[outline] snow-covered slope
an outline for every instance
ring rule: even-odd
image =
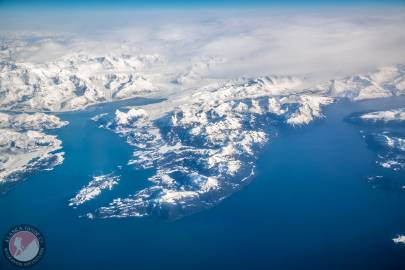
[[[82,204],[90,200],[91,200],[100,195],[103,190],[111,190],[118,182],[120,180],[119,176],[116,176],[112,173],[104,175],[94,176],[88,185],[84,186],[72,199],[71,197],[69,205],[74,207]]]
[[[102,54],[81,52],[68,54],[44,62],[12,61],[3,57],[0,61],[0,108],[17,111],[65,111],[81,109],[93,104],[140,96],[166,98],[162,102],[139,107],[120,109],[113,115],[101,115],[95,118],[103,126],[126,138],[135,149],[133,158],[129,163],[140,168],[156,168],[156,174],[149,178],[153,185],[127,198],[118,198],[110,204],[95,211],[92,216],[136,216],[157,213],[174,218],[191,213],[214,204],[241,188],[254,172],[254,161],[260,148],[275,134],[274,127],[279,124],[286,124],[295,126],[304,125],[322,116],[322,107],[342,98],[357,100],[401,95],[405,93],[405,65],[386,67],[367,74],[335,79],[319,84],[304,76],[260,76],[248,78],[227,78],[220,75],[213,76],[212,71],[216,66],[227,62],[226,58],[209,55],[205,57],[191,57],[185,64],[169,65],[161,54],[130,54],[118,53]],[[54,116],[43,114],[29,115],[25,114],[17,115],[0,114],[0,128],[21,134],[26,136],[15,136],[27,144],[26,152],[35,155],[27,156],[19,163],[13,162],[12,148],[15,142],[7,141],[7,135],[3,135],[4,145],[3,178],[27,165],[30,160],[43,157],[49,161],[48,153],[60,147],[60,141],[54,137],[33,131],[59,127],[65,124]],[[104,189],[104,182],[94,181],[71,201],[72,206],[80,204],[85,198]],[[45,152],[36,152],[27,145],[35,145],[36,141],[42,141],[47,147],[36,146]],[[22,154],[23,146],[18,154]]]
[[[153,168],[157,171],[149,179],[153,185],[127,198],[118,198],[106,207],[102,207],[88,216],[93,217],[114,217],[139,216],[155,214],[175,219],[213,205],[225,198],[247,184],[254,173],[254,161],[260,149],[276,132],[271,123],[299,125],[308,123],[316,118],[322,117],[321,107],[330,103],[334,100],[318,94],[302,92],[299,96],[295,88],[300,82],[289,77],[267,77],[255,79],[236,80],[217,87],[212,86],[185,93],[173,102],[171,99],[155,104],[116,111],[114,115],[101,115],[95,118],[102,126],[109,129],[126,138],[129,144],[135,147],[134,158],[128,162],[139,168]]]
[[[58,117],[41,113],[29,114],[12,114],[0,113],[0,183],[12,182],[18,180],[28,173],[40,169],[50,169],[59,164],[63,161],[63,152],[56,152],[61,149],[61,142],[55,135],[48,135],[43,132],[44,129],[50,129],[62,127],[68,123],[64,121],[61,121]]]
[[[405,94],[405,65],[399,65],[395,66],[384,67],[370,73],[362,75],[351,76],[341,79],[335,79],[314,88],[317,90],[325,91],[329,95],[336,97],[345,97],[354,100],[360,100],[376,98],[381,98],[401,95]]]
[[[59,58],[54,61],[47,63],[13,62],[5,60],[0,61],[0,107],[4,109],[21,110],[48,111],[76,110],[95,103],[131,97],[156,90],[156,86],[151,82],[153,75],[147,75],[140,71],[146,66],[159,61],[159,57],[155,55],[146,55],[132,56],[126,55],[110,56],[92,56],[85,54],[72,54]]]
[[[360,117],[361,120],[369,122],[382,122],[386,123],[391,122],[400,122],[405,121],[405,108],[399,108],[401,109],[396,109],[385,111],[379,111],[362,114]]]
[[[164,97],[189,91],[198,92],[201,88],[224,84],[228,81],[233,86],[238,79],[223,75],[215,74],[215,67],[227,62],[227,58],[210,55],[202,57],[189,56],[189,59],[182,59],[179,63],[167,62],[168,55],[139,53],[129,54],[123,51],[106,54],[85,51],[73,52],[45,62],[23,61],[0,56],[0,105],[1,109],[44,111],[65,111],[81,109],[91,104],[139,96],[155,96]],[[345,97],[356,100],[393,96],[405,94],[405,64],[380,68],[367,74],[351,76],[342,79],[336,78],[321,84],[314,84],[305,76],[290,77],[286,76],[259,77],[249,80],[241,79],[239,87],[244,87],[246,91],[254,91],[257,85],[267,89],[267,95],[284,95],[303,92],[314,92],[333,97]],[[26,45],[26,50],[30,49],[30,45]],[[5,44],[5,49],[12,45]]]
[[[25,113],[12,114],[2,113],[0,111],[0,128],[4,129],[7,128],[19,131],[26,130],[36,130],[40,131],[46,129],[52,129],[59,128],[69,123],[66,121],[62,121],[56,116],[50,114],[40,113],[29,114]]]
[[[322,107],[331,103],[336,99],[344,97],[354,100],[403,94],[401,84],[397,82],[403,75],[402,66],[389,69],[385,74],[382,70],[362,76],[380,87],[380,95],[363,84],[356,84],[357,76],[310,87],[305,79],[288,76],[269,76],[253,78],[244,78],[209,84],[199,88],[193,88],[178,92],[172,92],[166,95],[167,100],[155,104],[118,110],[112,115],[101,115],[94,118],[101,126],[111,130],[123,137],[134,147],[134,158],[128,163],[140,168],[153,168],[157,171],[148,179],[153,185],[125,198],[117,198],[108,205],[89,213],[89,217],[117,217],[155,215],[161,215],[171,219],[179,218],[217,203],[236,191],[246,184],[254,173],[254,161],[260,149],[271,137],[277,135],[274,127],[283,123],[295,126],[307,124],[317,118],[322,117]],[[396,81],[394,90],[390,78]]]

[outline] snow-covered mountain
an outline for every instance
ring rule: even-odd
[[[54,115],[42,113],[35,113],[31,114],[25,113],[17,113],[13,114],[3,113],[0,112],[0,128],[5,129],[12,129],[17,131],[32,130],[42,131],[42,130],[59,128],[64,126],[69,123],[66,121],[62,121],[61,119]]]
[[[6,60],[0,61],[0,107],[4,109],[15,110],[54,111],[64,111],[81,109],[91,104],[138,96],[156,90],[152,77],[157,75],[146,75],[141,70],[146,66],[159,61],[159,57],[155,55],[139,55],[134,57],[129,55],[109,56],[90,56],[86,54],[73,54],[59,58],[54,61],[47,63],[11,62]]]
[[[12,114],[0,113],[0,184],[12,182],[19,180],[25,176],[26,174],[39,169],[51,169],[62,162],[64,153],[59,151],[62,143],[56,136],[45,134],[43,130],[58,128],[68,124],[66,121],[62,121],[56,116],[42,113],[26,114],[27,113],[17,114]]]
[[[140,216],[154,214],[163,215],[169,218],[177,218],[217,203],[246,184],[254,173],[254,161],[260,148],[277,134],[274,127],[280,124],[299,125],[307,124],[317,118],[322,117],[321,108],[339,98],[346,97],[355,100],[403,94],[402,82],[404,71],[399,67],[382,69],[364,76],[356,76],[311,87],[305,87],[305,82],[299,78],[278,76],[259,77],[252,79],[239,79],[220,84],[214,84],[167,97],[166,101],[156,104],[116,111],[114,115],[101,115],[95,119],[105,127],[126,138],[129,144],[135,147],[133,160],[128,162],[140,168],[156,168],[156,174],[149,178],[153,185],[127,198],[118,198],[109,205],[90,213],[89,217],[111,217]],[[357,83],[357,78],[368,78],[368,83]],[[390,74],[388,78],[380,74]],[[372,83],[375,88],[367,86]]]
[[[352,76],[341,79],[335,79],[317,85],[311,84],[305,78],[281,76],[261,77],[251,79],[229,80],[220,78],[205,80],[203,74],[219,63],[226,62],[226,59],[210,57],[192,59],[192,64],[172,70],[169,65],[165,65],[164,57],[157,54],[140,54],[136,55],[118,54],[101,55],[85,53],[72,53],[49,62],[41,63],[12,61],[6,58],[0,59],[0,108],[10,110],[51,111],[65,111],[81,109],[91,104],[153,94],[157,96],[177,95],[186,91],[198,92],[206,86],[223,84],[225,88],[228,84],[233,85],[240,83],[236,87],[243,88],[254,96],[257,86],[267,90],[266,94],[271,96],[284,95],[289,93],[316,92],[331,97],[345,97],[356,100],[393,96],[405,94],[405,65],[400,65],[382,68],[369,74]]]
[[[276,136],[276,130],[271,126],[284,123],[295,125],[306,124],[316,118],[322,117],[321,107],[331,103],[333,99],[319,94],[301,91],[298,95],[296,88],[300,81],[290,77],[268,77],[264,78],[236,80],[217,87],[211,86],[184,93],[179,98],[141,107],[128,108],[124,110],[117,110],[114,115],[101,115],[95,118],[102,126],[126,138],[127,142],[135,148],[133,159],[128,162],[139,168],[156,168],[155,174],[149,178],[153,185],[127,198],[114,200],[109,206],[100,208],[89,216],[110,217],[141,216],[155,214],[174,219],[216,204],[248,183],[254,173],[254,162],[261,147],[272,137]]]
[[[111,190],[117,184],[120,179],[120,177],[112,173],[104,175],[94,176],[88,185],[84,186],[70,201],[69,205],[74,207],[82,204],[87,201],[91,200],[100,195],[103,190]]]
[[[341,79],[335,79],[323,84],[319,85],[314,89],[323,91],[329,95],[336,97],[344,97],[353,100],[359,100],[397,96],[405,94],[405,65],[384,67],[370,73],[362,75],[351,76]]]
[[[92,104],[140,96],[147,97],[151,96],[165,98],[162,102],[143,106],[117,110],[114,114],[101,115],[93,119],[124,138],[134,147],[134,157],[128,162],[139,168],[156,168],[156,173],[148,179],[153,185],[126,198],[118,198],[110,204],[91,213],[91,217],[136,216],[156,214],[177,218],[217,203],[245,185],[254,173],[254,162],[261,147],[276,135],[275,126],[285,124],[296,126],[307,124],[322,116],[322,107],[342,98],[357,100],[395,96],[405,94],[405,65],[400,65],[382,68],[364,75],[357,75],[316,84],[304,76],[264,76],[230,79],[205,76],[214,66],[226,62],[226,59],[214,57],[192,58],[196,62],[184,67],[176,67],[173,72],[162,56],[151,54],[114,54],[100,55],[87,53],[72,53],[44,63],[10,61],[3,58],[0,63],[0,105],[2,109],[18,111],[65,111],[82,109]],[[27,115],[16,115],[0,114],[3,137],[3,178],[15,171],[22,171],[34,156],[50,161],[51,152],[60,148],[60,141],[54,137],[38,132],[44,129],[61,127],[64,123],[55,116],[41,114]],[[77,206],[95,197],[104,189],[110,189],[118,183],[114,177],[92,179],[70,202],[72,206]],[[22,142],[26,147],[19,147],[18,158],[10,149]],[[19,142],[10,141],[6,132],[15,132]],[[31,153],[26,157],[21,155]]]
[[[393,122],[401,122],[405,121],[405,108],[399,108],[401,109],[396,109],[385,111],[379,111],[367,113],[363,114],[360,116],[361,120],[368,122],[382,122],[386,123]]]

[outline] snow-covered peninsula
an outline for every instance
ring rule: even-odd
[[[0,171],[0,184],[7,182],[17,181],[24,177],[29,173],[41,168],[46,169],[51,169],[63,161],[63,152],[57,151],[61,149],[61,142],[55,135],[47,135],[44,130],[59,128],[69,123],[62,121],[56,116],[42,113],[26,114],[27,113],[15,114],[0,113]]]

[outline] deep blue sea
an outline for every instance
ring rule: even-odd
[[[0,197],[0,238],[15,224],[30,224],[35,226],[43,233],[46,243],[45,257],[33,269],[77,270],[82,269],[271,269],[348,269],[405,269],[405,245],[395,245],[391,239],[400,233],[405,234],[405,193],[395,189],[373,186],[366,179],[374,171],[376,154],[361,136],[359,127],[343,120],[352,113],[356,112],[403,107],[405,103],[404,97],[353,103],[344,100],[324,109],[326,117],[301,128],[280,127],[279,134],[261,153],[257,162],[257,174],[249,185],[214,207],[173,222],[169,222],[154,218],[100,219],[90,220],[77,217],[83,212],[68,206],[68,200],[74,196],[79,189],[90,181],[92,176],[112,172],[121,164],[121,182],[111,191],[104,192],[97,201],[108,203],[112,198],[123,197],[149,184],[145,181],[152,172],[145,170],[139,171],[126,164],[133,152],[123,139],[112,132],[98,127],[90,117],[102,112],[111,112],[117,107],[132,104],[144,104],[147,100],[135,100],[97,106],[84,111],[59,114],[62,119],[70,121],[70,125],[54,131],[63,142],[65,162],[53,170],[37,172]],[[12,266],[0,254],[0,269],[17,269]]]

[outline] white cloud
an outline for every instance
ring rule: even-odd
[[[28,61],[48,60],[75,51],[89,51],[100,54],[115,52],[129,52],[157,53],[168,59],[167,68],[185,69],[196,59],[204,59],[208,57],[216,57],[225,59],[222,64],[212,66],[204,76],[227,79],[243,76],[252,76],[272,74],[288,74],[299,75],[310,74],[321,79],[366,72],[380,66],[405,62],[405,18],[403,10],[384,9],[378,10],[292,10],[235,11],[228,10],[212,11],[142,11],[86,12],[71,14],[64,12],[59,16],[55,14],[35,15],[27,15],[19,21],[8,13],[0,22],[3,26],[3,31],[18,33],[35,29],[37,33],[54,33],[59,39],[32,44],[32,48],[25,47],[17,56]],[[29,19],[35,16],[34,25]]]

